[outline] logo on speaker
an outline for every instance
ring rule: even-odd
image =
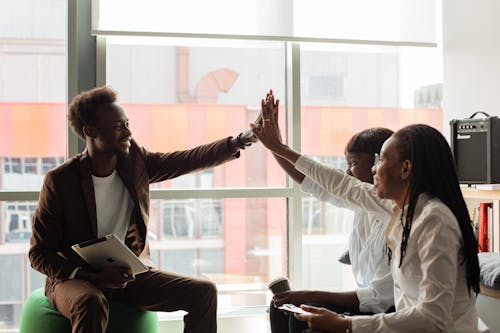
[[[457,134],[457,139],[460,140],[469,139],[472,137],[469,135],[463,135]]]

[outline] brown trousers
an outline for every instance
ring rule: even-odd
[[[108,300],[115,300],[135,305],[141,309],[152,311],[163,311],[167,312],[181,310],[188,311],[184,318],[184,333],[214,333],[218,330],[216,325],[217,291],[215,285],[208,281],[174,274],[153,269],[147,272],[137,275],[135,280],[128,283],[126,288],[103,292],[88,281],[74,279],[58,283],[47,296],[56,309],[71,322],[73,333],[105,333],[109,314]]]

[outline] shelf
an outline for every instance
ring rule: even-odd
[[[500,299],[500,290],[494,289],[489,288],[482,285],[480,285],[480,293],[494,298]]]
[[[463,187],[461,188],[464,198],[467,199],[487,199],[491,200],[496,199],[500,199],[500,190],[480,190],[473,188]]]

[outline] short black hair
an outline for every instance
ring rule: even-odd
[[[345,154],[350,153],[365,153],[369,155],[374,158],[375,153],[379,153],[383,144],[393,133],[393,131],[387,128],[379,127],[370,128],[357,133],[352,136],[347,143],[345,149]]]
[[[108,86],[102,86],[86,91],[82,92],[73,98],[73,99],[69,106],[68,117],[69,122],[73,130],[80,138],[85,139],[83,128],[86,125],[95,125],[97,120],[97,112],[101,106],[116,102],[117,98],[117,94],[113,89]]]

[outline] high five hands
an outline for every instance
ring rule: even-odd
[[[261,100],[261,112],[262,118],[260,122],[258,121],[250,125],[256,137],[263,143],[265,147],[273,151],[278,150],[282,145],[282,141],[278,123],[278,118],[279,100],[275,100],[271,89],[267,94],[266,99]]]

